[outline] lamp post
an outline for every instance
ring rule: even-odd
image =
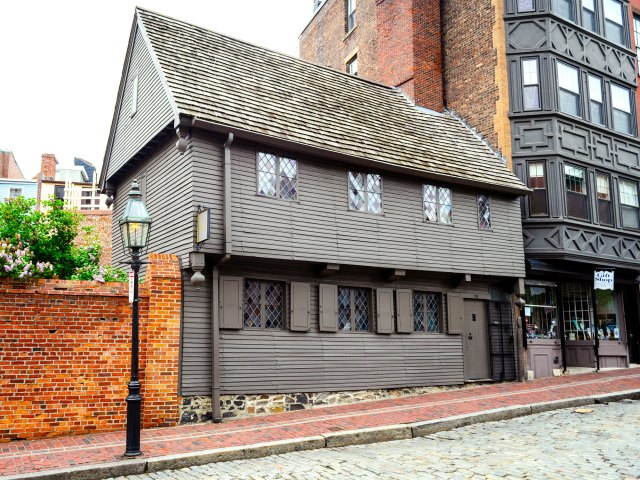
[[[132,333],[131,374],[128,386],[129,395],[126,399],[127,405],[127,425],[126,448],[124,455],[130,457],[141,455],[140,444],[141,400],[138,362],[139,344],[139,309],[138,286],[138,275],[141,264],[140,255],[147,245],[152,221],[143,200],[138,180],[133,180],[127,204],[122,218],[119,223],[122,234],[125,251],[131,255],[131,266],[134,273],[133,286],[132,321]]]

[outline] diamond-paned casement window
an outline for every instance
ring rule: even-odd
[[[365,332],[370,330],[369,324],[370,300],[370,290],[344,287],[338,287],[338,327],[340,331]]]
[[[244,313],[244,328],[251,329],[280,329],[284,327],[285,291],[284,283],[278,282],[251,280],[247,279],[244,283],[243,311]]]
[[[490,196],[481,193],[478,197],[478,213],[479,229],[484,230],[492,230]]]
[[[413,298],[413,318],[414,332],[440,333],[440,294],[414,291],[412,296]]]
[[[380,175],[376,174],[369,174],[353,172],[348,172],[349,208],[351,210],[376,214],[382,214],[383,210],[382,205],[382,180]]]
[[[258,194],[271,197],[280,198],[286,200],[297,200],[297,194],[298,190],[297,185],[297,160],[279,156],[269,153],[259,152],[257,155],[257,188]]]
[[[437,187],[433,185],[425,184],[423,187],[423,207],[425,220],[429,222],[448,224],[452,224],[452,196],[450,188]]]

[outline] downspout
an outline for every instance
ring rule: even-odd
[[[232,229],[231,206],[231,152],[230,148],[234,139],[233,133],[229,133],[227,140],[224,144],[223,189],[223,221],[224,243],[224,256],[214,265],[212,275],[212,303],[211,308],[212,312],[211,339],[212,363],[212,422],[217,423],[222,421],[220,402],[220,318],[219,277],[219,267],[229,261],[232,253]]]

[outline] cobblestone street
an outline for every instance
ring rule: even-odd
[[[590,406],[592,413],[577,413],[572,409],[559,410],[506,421],[474,425],[422,438],[369,445],[307,451],[252,460],[213,464],[179,470],[118,478],[118,480],[185,479],[246,479],[257,480],[280,479],[285,480],[371,478],[394,479],[426,479],[431,478],[474,479],[495,478],[518,479],[635,479],[640,478],[640,401],[627,400],[620,403]]]

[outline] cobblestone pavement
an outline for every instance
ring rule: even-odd
[[[152,474],[121,477],[117,480],[174,480],[217,479],[279,480],[370,479],[425,479],[436,478],[461,479],[640,479],[640,401],[627,401],[587,407],[592,413],[578,413],[573,409],[560,410],[498,422],[479,424],[421,438],[368,445],[306,451],[257,459],[214,464]]]

